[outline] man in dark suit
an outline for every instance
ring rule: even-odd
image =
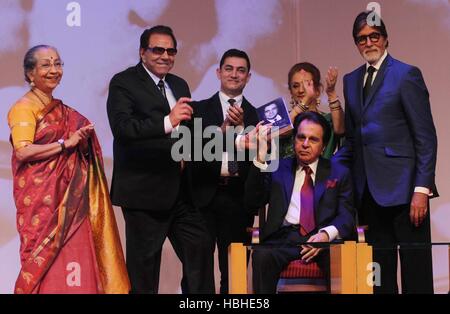
[[[352,170],[355,186],[359,221],[360,225],[368,225],[367,239],[370,244],[374,245],[374,259],[381,267],[381,285],[375,282],[374,293],[398,293],[397,279],[397,254],[396,245],[400,243],[430,243],[430,230],[429,197],[437,195],[435,184],[435,171],[437,148],[436,132],[431,114],[428,91],[419,68],[398,61],[387,53],[388,37],[384,22],[373,12],[362,12],[356,17],[353,28],[353,38],[358,50],[367,63],[344,77],[344,93],[346,105],[345,115],[346,127],[346,142],[335,158],[348,164]],[[400,247],[400,253],[402,280],[402,292],[407,293],[433,293],[431,249],[424,247],[415,250],[410,247]]]
[[[351,175],[347,168],[320,157],[331,135],[330,126],[323,116],[315,112],[305,112],[296,117],[294,125],[294,149],[296,157],[282,159],[274,172],[269,172],[265,161],[267,149],[267,134],[270,127],[264,125],[259,127],[259,145],[257,157],[252,166],[246,183],[245,198],[247,209],[252,211],[268,204],[267,220],[260,231],[260,238],[263,244],[273,245],[274,247],[255,248],[253,252],[253,285],[255,293],[275,293],[280,273],[292,260],[301,258],[307,263],[315,259],[325,273],[329,275],[329,251],[309,245],[300,245],[306,242],[331,242],[337,239],[347,239],[355,237],[355,225]]]
[[[187,191],[185,175],[182,162],[175,162],[171,155],[171,149],[174,142],[170,135],[183,121],[191,120],[190,92],[188,85],[182,78],[169,73],[175,60],[177,42],[171,29],[166,26],[156,26],[144,31],[141,36],[139,50],[141,61],[135,66],[115,75],[111,80],[107,105],[109,121],[114,138],[114,166],[111,190],[112,204],[122,207],[126,225],[126,251],[128,271],[134,293],[158,293],[158,287],[162,246],[167,236],[183,265],[183,288],[191,293],[214,293],[212,247],[205,225],[200,213],[191,206]]]
[[[211,98],[192,103],[194,111],[193,118],[199,118],[202,123],[201,134],[207,128],[217,128],[224,139],[223,150],[215,153],[222,158],[211,161],[205,160],[204,156],[199,160],[192,162],[192,193],[195,206],[200,209],[206,221],[210,235],[217,244],[219,261],[219,267],[221,274],[220,293],[228,293],[228,247],[231,242],[242,242],[248,240],[246,228],[253,225],[253,215],[248,214],[245,210],[243,202],[244,183],[247,176],[250,162],[245,160],[237,160],[239,144],[243,138],[244,127],[255,126],[258,122],[257,114],[255,109],[242,94],[244,89],[250,78],[250,61],[248,55],[243,51],[231,48],[222,55],[216,77],[220,80],[220,91],[214,94]],[[201,139],[204,147],[210,139]],[[233,141],[228,141],[229,148],[226,141],[227,133]],[[200,133],[195,137],[201,137]]]

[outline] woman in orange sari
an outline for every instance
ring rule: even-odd
[[[63,63],[56,49],[50,46],[40,45],[32,48],[25,54],[24,67],[25,80],[30,83],[31,89],[11,107],[8,116],[8,121],[11,132],[11,139],[14,149],[12,157],[12,167],[14,182],[14,197],[17,209],[17,226],[21,240],[20,253],[22,267],[15,285],[15,293],[129,293],[129,283],[117,227],[108,192],[100,146],[92,125],[85,117],[52,96],[53,91],[59,83],[63,74]]]

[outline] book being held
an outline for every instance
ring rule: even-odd
[[[293,129],[292,121],[290,119],[286,104],[283,98],[280,97],[257,108],[256,108],[259,118],[259,120],[263,122],[263,124],[272,124],[272,130],[277,129],[279,136]]]

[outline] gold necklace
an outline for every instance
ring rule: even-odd
[[[49,104],[45,104],[45,103],[42,99],[34,90],[35,89],[31,89],[31,91],[38,99],[43,105],[45,107]],[[50,98],[50,102],[51,102],[53,98],[53,96],[51,100]]]

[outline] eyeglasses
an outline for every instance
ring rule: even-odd
[[[357,36],[355,42],[360,45],[365,45],[367,42],[367,38],[369,38],[372,43],[377,43],[379,40],[381,36],[381,34],[377,32],[373,32],[372,34],[366,35]]]
[[[42,63],[37,66],[45,71],[50,71],[51,67],[55,66],[54,67],[58,70],[61,70],[63,68],[64,64],[62,61],[57,61],[53,63],[48,62]]]
[[[147,51],[148,50],[157,55],[163,55],[166,51],[169,56],[175,56],[177,53],[177,49],[175,48],[165,48],[156,46],[154,47],[147,47]]]

